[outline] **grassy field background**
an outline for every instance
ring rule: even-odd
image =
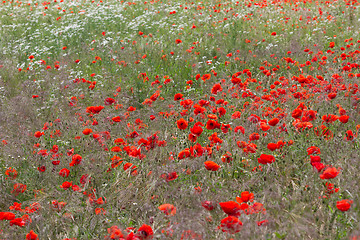
[[[360,238],[359,210],[360,154],[358,132],[360,128],[359,92],[360,16],[358,1],[192,1],[58,1],[4,1],[0,3],[0,218],[0,239],[356,239]]]

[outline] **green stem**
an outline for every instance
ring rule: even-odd
[[[329,235],[332,229],[333,223],[337,215],[337,210],[335,210],[330,220],[328,229],[329,233]]]

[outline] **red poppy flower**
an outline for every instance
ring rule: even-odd
[[[15,219],[15,214],[10,212],[0,212],[0,220],[11,220]]]
[[[167,215],[171,215],[172,216],[176,214],[176,207],[174,205],[170,204],[164,204],[160,206],[157,208]]]
[[[121,120],[120,116],[115,116],[117,117],[113,117],[112,120],[115,122],[121,122]]]
[[[10,226],[16,225],[21,227],[25,226],[25,223],[22,218],[16,218],[10,221]]]
[[[346,115],[346,111],[343,107],[342,109],[342,106],[338,104],[336,105],[339,109],[339,115],[341,116]]]
[[[90,183],[91,182],[91,178],[89,178],[88,174],[85,174],[81,176],[80,181],[81,184],[84,185],[87,183]]]
[[[66,190],[72,186],[72,182],[66,181],[65,182],[64,181],[62,185],[59,186],[63,189]]]
[[[57,153],[58,151],[58,146],[57,145],[53,145],[53,147],[50,151],[53,153]]]
[[[263,154],[262,153],[258,159],[258,162],[261,164],[270,164],[274,162],[275,162],[275,157],[271,155]]]
[[[153,238],[153,231],[151,227],[149,225],[143,224],[138,230],[136,236],[141,240],[148,240]]]
[[[254,198],[254,194],[247,191],[243,191],[245,192],[242,192],[240,196],[242,197],[236,197],[236,199],[238,203],[249,202],[249,201],[252,202]]]
[[[221,223],[220,228],[221,228],[223,232],[228,232],[226,233],[234,234],[241,231],[242,225],[243,225],[241,221],[236,217],[232,216],[229,216],[221,220]]]
[[[308,148],[307,151],[308,155],[315,154],[320,154],[321,152],[319,148],[315,146],[312,146]]]
[[[261,127],[262,131],[268,131],[270,128],[270,126],[263,122],[260,123],[260,129]]]
[[[237,126],[236,128],[235,126],[234,132],[236,133],[240,130],[241,133],[244,134],[245,134],[245,128],[242,126]]]
[[[170,173],[166,176],[166,182],[172,181],[176,179],[177,179],[178,175],[175,171]]]
[[[236,217],[241,215],[241,207],[237,202],[233,201],[229,201],[227,202],[220,202],[219,204],[224,212],[230,216],[236,216]]]
[[[32,221],[29,215],[26,214],[24,215],[20,218],[24,221],[25,225],[29,225]],[[33,210],[32,208],[31,210]]]
[[[347,123],[349,119],[349,116],[345,115],[341,115],[343,116],[340,116],[338,120],[342,123]]]
[[[332,179],[334,178],[340,173],[339,170],[334,167],[328,167],[320,176],[321,179]]]
[[[241,117],[241,112],[240,111],[236,111],[232,114],[231,119],[237,119]]]
[[[182,130],[186,129],[188,126],[188,122],[184,119],[182,118],[178,120],[177,123],[177,127]]]
[[[206,169],[210,171],[217,171],[220,167],[219,165],[212,161],[206,161],[205,163],[204,161],[205,167]]]
[[[44,132],[36,131],[34,135],[36,138],[40,138],[43,134],[44,136]]]
[[[11,210],[21,211],[22,210],[21,207],[22,204],[20,203],[14,202],[14,204],[8,208]],[[2,220],[1,218],[0,220]]]
[[[137,166],[136,166],[131,163],[125,163],[123,167],[124,171],[126,171],[131,168],[132,173],[133,172],[136,171]]]
[[[276,143],[268,143],[267,147],[270,151],[274,151],[274,150],[278,149],[278,144]]]
[[[39,168],[38,166],[38,171],[41,172],[45,172],[46,168],[45,166],[40,166]]]
[[[190,128],[191,133],[198,137],[199,136],[200,136],[203,131],[203,127],[202,129],[199,125],[201,125],[199,124],[204,125],[200,122],[199,122],[195,124],[193,128]]]
[[[241,79],[236,77],[232,77],[231,81],[234,85],[239,84],[241,84],[242,79],[241,81]]]
[[[114,152],[119,152],[123,150],[118,146],[115,146],[111,148],[111,151]]]
[[[42,156],[45,157],[49,155],[46,149],[42,149],[44,150],[40,150],[37,154]]]
[[[310,155],[310,160],[311,164],[312,164],[316,162],[321,162],[321,160],[320,156],[316,156]]]
[[[221,156],[221,158],[222,162],[226,163],[230,163],[233,159],[230,152],[227,152],[227,153]]]
[[[209,201],[203,201],[201,204],[203,207],[209,211],[213,210],[215,207],[216,206],[213,202]]]
[[[258,133],[253,133],[249,136],[249,140],[252,141],[259,140],[260,136]]]
[[[337,94],[338,93],[333,92],[331,93],[329,93],[328,96],[329,99],[333,99],[336,98]]]
[[[126,110],[130,112],[137,110],[136,109],[136,108],[132,106],[131,106]]]
[[[37,234],[32,230],[30,230],[30,231],[26,236],[26,240],[38,240],[39,239]]]
[[[271,126],[275,126],[279,123],[279,119],[278,118],[274,118],[270,120],[269,119],[268,124]]]
[[[254,213],[259,213],[261,212],[265,213],[266,211],[266,210],[263,206],[263,204],[256,202],[251,206],[251,212]]]
[[[116,101],[112,98],[107,98],[104,100],[104,104],[107,105],[111,105]]]
[[[300,118],[302,114],[302,110],[298,108],[297,108],[293,110],[292,115],[293,118],[298,119]]]
[[[110,239],[122,239],[124,237],[123,234],[119,228],[115,225],[111,227],[107,229],[107,230],[110,235],[111,236],[107,236],[110,237]]]
[[[85,135],[89,135],[92,131],[92,129],[88,128],[87,128],[83,130],[83,134]]]
[[[266,220],[258,221],[257,224],[258,226],[267,225],[268,224],[268,220],[264,219]]]
[[[272,32],[271,35],[274,36],[276,35],[276,32]]]
[[[116,167],[120,166],[123,161],[121,160],[123,159],[118,156],[114,155],[114,156],[115,157],[111,158],[112,162],[111,166],[112,168],[116,168]]]
[[[218,107],[218,112],[220,117],[224,116],[226,113],[226,109],[222,107],[220,107],[219,109]]]
[[[211,120],[209,119],[206,124],[206,128],[209,130],[216,129],[214,128],[219,128],[220,126],[220,125],[217,121]]]
[[[26,191],[27,187],[27,185],[19,183],[15,183],[17,184],[14,184],[14,187],[12,193],[15,193],[13,194],[17,195],[21,193],[24,193]]]
[[[323,115],[322,117],[322,120],[325,122],[330,123],[334,122],[340,118],[336,115],[330,114],[327,115]]]
[[[186,150],[182,150],[178,155],[178,158],[179,160],[190,157],[190,153],[189,149],[184,149]]]
[[[69,163],[70,167],[71,166],[79,165],[80,164],[82,160],[82,156],[78,155],[80,154],[76,154],[72,156],[72,162]]]
[[[211,90],[211,93],[216,95],[217,93],[222,91],[223,90],[220,84],[218,83],[216,84],[214,84]]]
[[[251,114],[249,118],[248,119],[251,123],[255,123],[255,124],[259,122],[261,119],[260,117],[254,114]]]
[[[348,141],[350,141],[354,140],[355,137],[353,132],[351,131],[353,130],[350,130],[346,131],[344,139]]]
[[[88,113],[99,114],[99,112],[105,107],[101,106],[89,106],[91,107],[87,107],[86,112]]]
[[[325,165],[323,163],[319,162],[314,162],[310,164],[314,167],[312,168],[316,168],[317,171],[320,172],[325,168]]]
[[[351,205],[353,202],[353,201],[346,199],[345,200],[337,201],[336,207],[341,211],[348,211],[350,209]]]
[[[9,176],[5,178],[6,179],[8,179],[8,177],[13,180],[17,178],[18,172],[14,169],[11,167],[10,167],[5,171],[5,175],[7,176]]]
[[[205,82],[211,78],[211,74],[205,74],[200,78]]]
[[[182,43],[182,40],[178,39],[176,39],[175,42],[177,44]]]
[[[182,99],[183,98],[183,94],[179,93],[178,93],[174,95],[174,101],[177,101]]]
[[[65,178],[69,176],[70,172],[68,169],[64,168],[59,171],[59,175]]]

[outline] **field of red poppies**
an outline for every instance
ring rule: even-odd
[[[68,239],[122,239],[131,240],[166,239],[360,239],[360,173],[360,147],[358,135],[360,128],[360,3],[356,0],[268,0],[153,1],[87,0],[16,1],[2,0],[0,7],[0,239]]]

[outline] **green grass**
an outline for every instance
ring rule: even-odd
[[[154,239],[180,239],[184,232],[190,230],[206,239],[344,239],[358,237],[359,197],[358,177],[359,161],[359,145],[357,130],[359,124],[358,93],[351,90],[359,80],[359,36],[358,5],[353,9],[344,2],[266,2],[210,1],[201,2],[171,1],[110,1],[103,2],[95,1],[21,3],[4,1],[0,5],[0,89],[0,140],[6,140],[7,144],[0,142],[0,190],[4,195],[0,200],[0,210],[14,212],[17,218],[27,213],[33,222],[22,227],[9,225],[9,221],[0,221],[0,239],[24,239],[31,229],[42,239],[110,239],[109,228],[116,225],[127,235],[126,228],[132,227],[135,235],[140,236],[139,229],[144,223],[152,227]],[[241,231],[233,235],[218,228],[226,215],[218,203],[236,200],[245,190],[254,193],[254,202],[263,204],[267,213],[241,214],[238,218],[243,224]],[[332,179],[320,179],[320,174],[311,165],[307,149],[312,146],[320,147],[321,163],[340,169],[340,174]],[[317,112],[312,129],[298,130],[292,113],[303,102],[304,111],[311,109]],[[337,104],[343,107],[349,117],[348,123],[324,123],[321,116],[331,114],[340,116]],[[256,124],[247,119],[254,113],[266,122],[277,116],[281,122],[265,132]],[[206,149],[202,156],[178,159],[178,153],[187,148],[192,149],[197,142]],[[230,124],[229,132],[225,133],[220,129],[205,129],[209,114],[217,115],[219,124]],[[260,140],[252,141],[257,147],[255,152],[250,152],[237,146],[237,141],[248,142],[251,133],[260,133]],[[158,146],[148,149],[138,141],[153,135],[158,135],[158,141],[166,141],[166,146]],[[188,140],[190,130],[196,122],[203,122],[203,131],[194,143]],[[22,203],[22,210],[36,202],[42,206],[39,210],[32,212],[9,210],[15,202]],[[66,155],[71,148],[83,157],[81,164],[70,168],[71,156]],[[157,208],[166,203],[175,205],[177,212],[173,217],[166,215]],[[348,212],[337,211],[336,202],[344,199],[353,200]],[[260,166],[258,159],[262,153],[275,156],[275,163]],[[194,106],[201,100],[209,101],[204,114],[194,115]],[[323,124],[333,133],[333,138],[327,139],[315,132]],[[59,188],[65,180],[81,187],[79,192]],[[220,165],[221,169],[211,172],[204,167],[204,161],[212,161]],[[101,113],[92,115],[86,112],[87,106],[105,106]],[[17,179],[6,179],[5,172],[10,166],[18,171]],[[266,148],[268,143],[275,143],[281,140],[287,143],[273,152]],[[243,86],[233,86],[230,77],[239,71]],[[117,138],[125,139],[121,152],[111,152]],[[17,195],[13,191],[15,183],[25,184],[28,190]],[[67,202],[66,206],[58,211],[50,207],[53,200]],[[217,207],[212,211],[208,211],[200,205],[204,201],[212,201]],[[302,84],[294,79],[300,76],[312,76],[312,83]],[[126,151],[125,146],[141,149],[142,158]],[[181,117],[189,122],[185,130],[178,129],[176,123]],[[137,175],[123,169],[127,162],[137,166]],[[193,104],[185,115],[181,101],[191,99]],[[210,92],[215,83],[221,83],[223,91],[215,95]],[[167,182],[162,175],[176,171],[177,179]],[[158,91],[160,95],[149,107],[143,103]],[[65,179],[58,174],[63,167],[70,169],[70,176]],[[209,138],[216,131],[222,144],[213,144]],[[123,161],[116,169],[111,166],[115,154]],[[325,182],[331,183],[340,190],[329,194]],[[233,159],[230,163],[221,162],[221,156],[230,153]],[[81,185],[80,179],[85,173],[91,177],[91,181]],[[345,132],[351,129],[356,137],[347,142]],[[210,80],[194,79],[199,75],[211,74]],[[104,103],[105,98],[115,98],[115,103],[109,106]],[[245,127],[245,134],[234,132],[235,126]],[[227,112],[221,118],[216,110],[223,106]],[[173,101],[176,93],[183,93],[183,100]],[[235,111],[241,111],[240,119],[230,118]],[[45,148],[50,155],[43,157],[37,153]],[[294,92],[301,92],[305,98],[294,99]],[[330,91],[338,93],[332,101],[327,97]],[[87,136],[82,133],[85,128],[91,128],[93,132]],[[41,138],[33,137],[36,131],[45,132]],[[96,208],[103,208],[106,214],[95,214]],[[98,198],[107,199],[103,205],[95,203]],[[280,131],[278,127],[285,123],[288,131]],[[121,116],[121,122],[112,122],[112,117]],[[128,137],[134,130],[140,135],[135,138]],[[267,219],[268,223],[259,227],[257,222]],[[50,152],[55,144],[59,149],[58,153]],[[137,107],[133,113],[127,110],[130,106]],[[353,67],[349,71],[342,70],[345,65]],[[245,73],[243,69],[250,69],[251,78]],[[149,78],[146,82],[140,76],[144,73]],[[244,91],[254,96],[241,97]],[[42,166],[47,167],[44,173],[37,169]],[[228,104],[216,104],[221,98]],[[59,165],[53,165],[53,160],[60,160]],[[90,90],[89,85],[95,81],[96,85]],[[330,42],[336,43],[334,48],[329,47]],[[280,89],[284,89],[286,94],[279,94]],[[49,124],[48,129],[43,129],[45,123]],[[150,120],[150,115],[155,115],[155,120]],[[172,79],[165,85],[164,79]],[[99,125],[92,125],[95,119]]]

